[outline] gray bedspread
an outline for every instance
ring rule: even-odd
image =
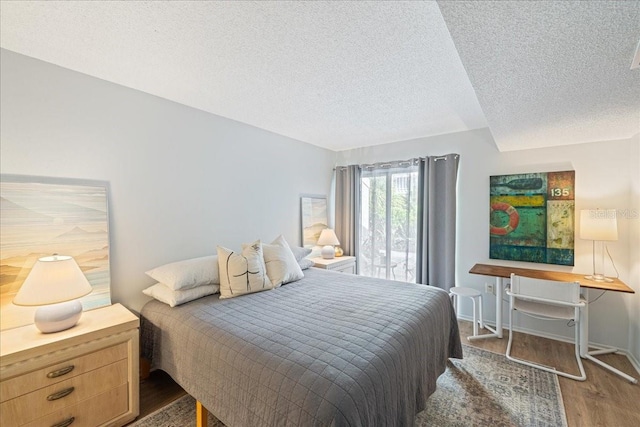
[[[462,350],[455,315],[447,293],[434,287],[374,279],[311,268],[305,271],[305,278],[273,290],[222,300],[217,295],[203,298],[175,308],[156,301],[149,301],[142,310],[142,350],[144,356],[151,359],[153,368],[162,369],[229,427],[275,426],[412,426],[416,414],[423,409],[427,398],[435,390],[437,377],[444,372],[448,357],[462,358]]]

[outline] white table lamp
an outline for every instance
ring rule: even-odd
[[[91,286],[74,259],[69,256],[54,255],[38,259],[12,302],[20,306],[39,306],[35,314],[34,323],[39,330],[44,333],[58,332],[73,327],[78,321],[82,313],[82,306],[78,299],[92,292]]]
[[[602,282],[612,282],[613,280],[604,276],[604,256],[605,252],[604,241],[614,241],[618,240],[617,220],[615,209],[602,210],[596,209],[590,210],[581,210],[580,219],[580,239],[593,240],[593,274],[585,277],[589,279]]]
[[[341,245],[333,229],[327,229],[322,230],[319,238],[317,242],[318,246],[323,246],[321,253],[322,258],[331,259],[335,257],[335,245]]]

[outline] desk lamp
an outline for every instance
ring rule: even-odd
[[[580,239],[593,240],[593,274],[584,278],[600,282],[613,282],[613,280],[604,276],[604,260],[605,250],[604,241],[614,241],[618,240],[616,209],[598,210],[581,210],[580,221]]]
[[[82,306],[78,299],[92,292],[92,288],[76,262],[71,256],[54,255],[38,259],[12,302],[20,306],[39,306],[35,313],[34,323],[39,330],[44,333],[52,333],[71,328],[77,323],[82,313]]]
[[[335,256],[335,250],[334,246],[340,244],[340,243],[333,229],[327,229],[322,230],[319,238],[317,242],[318,245],[323,247],[321,252],[322,258],[329,259],[333,259]]]

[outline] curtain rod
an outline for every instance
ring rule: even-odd
[[[413,164],[418,164],[420,160],[425,158],[418,158],[414,159],[398,161],[383,162],[371,164],[362,164],[356,165],[363,169],[372,169],[376,168],[387,169],[393,167],[403,167],[410,166]],[[348,166],[336,166],[333,170],[346,170],[349,166],[353,166],[352,164]]]
[[[434,161],[443,160],[447,160],[447,156],[449,155],[446,155],[442,156],[436,157],[435,156]],[[458,154],[454,154],[454,159],[456,159],[460,156]]]
[[[419,163],[421,160],[425,160],[431,157],[419,157],[413,159],[397,161],[375,163],[373,164],[362,164],[356,165],[363,169],[383,168],[383,169],[392,167],[395,165],[399,167],[408,166]],[[433,161],[446,160],[450,154],[446,155],[433,157]],[[347,166],[336,166],[333,170],[345,170],[349,166],[353,166],[352,164]],[[455,160],[459,157],[459,154],[453,154]]]

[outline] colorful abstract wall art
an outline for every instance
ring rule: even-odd
[[[2,175],[0,181],[0,325],[2,330],[33,323],[35,307],[20,307],[11,303],[38,258],[55,254],[73,256],[93,288],[92,293],[80,299],[85,311],[111,304],[110,291],[108,196],[108,186],[105,182],[10,175]]]
[[[494,259],[522,261],[574,266],[575,187],[575,171],[535,173],[490,176],[490,258]]]

